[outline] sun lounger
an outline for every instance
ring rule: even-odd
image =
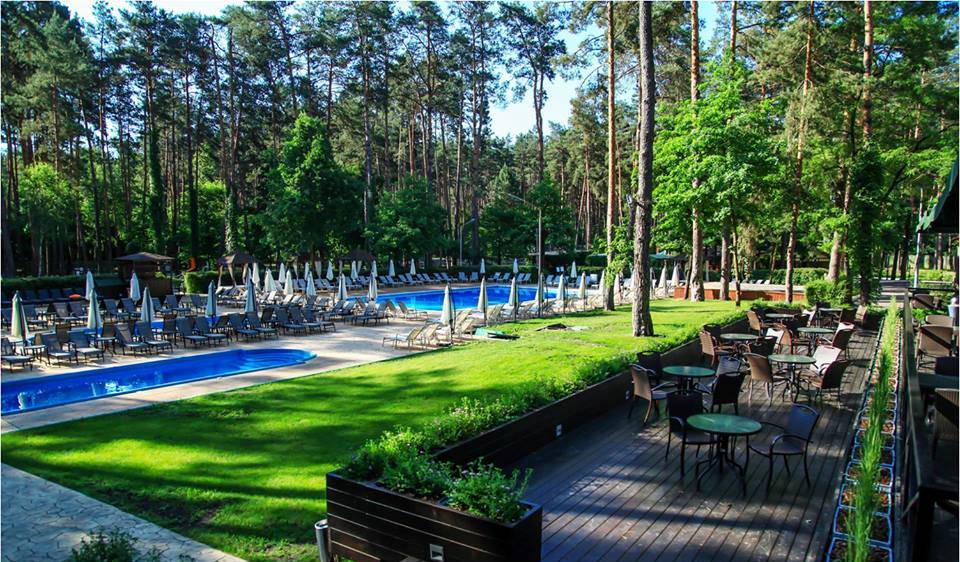
[[[260,339],[262,334],[258,331],[244,326],[244,322],[245,318],[239,313],[233,313],[228,316],[228,321],[234,334],[238,336],[242,335],[247,340],[254,338]]]
[[[401,317],[408,320],[411,319],[423,319],[428,316],[426,312],[411,308],[407,307],[403,301],[398,301],[397,305],[399,309]]]
[[[86,360],[92,357],[104,360],[104,351],[92,345],[89,337],[87,333],[82,331],[70,331],[68,335],[69,337],[69,344],[77,355],[77,357]]]
[[[329,329],[336,331],[336,327],[334,322],[326,319],[321,316],[317,316],[314,310],[310,309],[304,309],[302,312],[305,325],[306,324],[314,324],[319,325],[321,333]]]
[[[227,335],[215,332],[210,327],[206,316],[202,315],[198,315],[195,320],[195,330],[197,334],[208,339],[208,343],[226,343],[229,341]]]
[[[383,346],[390,342],[396,350],[400,344],[406,344],[408,349],[418,342],[421,334],[426,327],[422,325],[415,327],[406,334],[397,333],[391,336],[384,337],[381,346]]]
[[[250,328],[257,331],[262,336],[271,336],[275,338],[279,337],[277,330],[273,328],[263,326],[255,313],[247,313],[246,318]]]
[[[168,350],[172,352],[173,348],[172,343],[163,339],[157,337],[153,332],[151,322],[147,321],[136,322],[136,325],[140,342],[145,344],[152,350],[154,350],[158,353],[163,350]]]
[[[76,353],[71,348],[64,349],[59,339],[55,333],[44,333],[39,335],[41,343],[44,347],[44,351],[48,364],[52,364],[52,360],[56,359],[58,363],[77,361],[78,362]]]
[[[14,346],[7,337],[2,337],[0,340],[0,362],[4,363],[10,367],[21,366],[33,368],[34,359],[32,355],[17,352]]]
[[[177,332],[184,342],[189,342],[194,345],[195,348],[209,343],[209,339],[205,336],[195,333],[193,319],[182,317],[176,319],[175,322]]]
[[[293,332],[295,334],[306,334],[307,330],[305,325],[295,322],[289,318],[287,310],[283,308],[279,308],[276,312],[276,326],[285,333]]]

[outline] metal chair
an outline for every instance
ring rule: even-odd
[[[817,411],[809,406],[793,403],[786,426],[782,426],[769,422],[761,422],[763,425],[780,429],[779,434],[761,434],[748,445],[744,469],[745,474],[749,463],[749,453],[752,451],[768,459],[769,466],[766,489],[769,493],[772,481],[774,457],[779,456],[783,458],[785,467],[789,476],[790,472],[787,456],[802,456],[804,475],[807,485],[811,484],[809,477],[807,458],[807,450],[820,415]]]
[[[698,457],[700,448],[705,445],[712,446],[717,442],[711,435],[688,427],[687,420],[690,416],[704,413],[703,398],[702,393],[696,390],[682,391],[672,392],[667,395],[667,409],[669,417],[669,426],[667,446],[665,452],[665,460],[667,460],[673,436],[676,435],[681,441],[680,459],[681,479],[685,474],[685,450],[688,445],[696,446]]]
[[[633,386],[633,395],[630,408],[628,411],[628,419],[630,419],[637,400],[644,399],[647,403],[647,409],[642,423],[646,424],[652,411],[656,409],[659,417],[659,401],[666,399],[668,395],[667,388],[676,388],[672,383],[667,383],[655,386],[651,386],[650,380],[653,375],[652,371],[637,364],[631,365],[631,371]]]

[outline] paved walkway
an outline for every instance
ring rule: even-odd
[[[3,562],[63,562],[91,531],[121,529],[137,539],[136,547],[143,553],[155,548],[163,552],[162,559],[179,562],[189,561],[204,562],[243,562],[240,558],[227,554],[163,528],[104,503],[4,464],[0,468],[1,493],[0,504],[3,513],[0,537]]]

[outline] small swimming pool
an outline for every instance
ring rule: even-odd
[[[404,293],[386,294],[381,295],[381,299],[387,299],[404,302],[407,306],[421,310],[436,311],[442,310],[444,293],[443,289],[426,291]],[[480,290],[478,285],[473,287],[452,288],[451,292],[455,309],[476,308]],[[487,292],[488,306],[507,303],[509,299],[510,285],[487,285]],[[518,295],[520,302],[529,301],[536,299],[536,287],[518,287]],[[555,292],[548,290],[545,298],[551,298],[555,297]]]
[[[143,390],[205,379],[216,378],[304,363],[316,356],[311,352],[292,349],[273,348],[269,349],[242,349],[110,367],[92,369],[65,374],[18,381],[3,382],[0,389],[0,414],[13,414]]]

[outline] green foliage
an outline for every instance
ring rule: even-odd
[[[266,208],[258,218],[270,247],[287,256],[300,256],[315,252],[331,254],[330,250],[337,242],[350,246],[358,243],[362,218],[362,187],[358,178],[342,169],[334,159],[323,122],[302,113],[294,123],[287,139],[282,146],[275,169],[269,171],[266,180],[268,191]]]
[[[23,277],[7,278],[2,280],[2,287],[4,291],[11,292],[18,290],[46,288],[81,288],[85,286],[85,276],[77,276],[69,275],[64,276]],[[95,284],[99,285],[115,284],[119,281],[117,274],[94,274]]]
[[[527,200],[534,210],[533,220],[535,225],[537,208],[542,210],[545,249],[554,249],[562,253],[572,251],[574,244],[575,230],[572,211],[556,185],[550,179],[544,179],[529,190]]]
[[[839,306],[847,303],[845,286],[846,286],[845,280],[841,280],[837,282],[832,282],[822,279],[814,281],[810,281],[805,284],[805,298],[808,303],[825,302]]]
[[[450,488],[453,480],[451,473],[451,464],[436,461],[425,454],[407,450],[407,454],[403,455],[392,464],[385,468],[379,482],[383,486],[397,492],[433,500],[438,499],[445,495]]]
[[[448,240],[444,234],[446,214],[427,184],[422,179],[407,177],[404,186],[395,191],[385,193],[377,205],[375,219],[364,234],[377,254],[403,257],[407,258],[424,256],[448,246]]]
[[[794,269],[793,275],[794,283],[798,285],[807,285],[815,281],[825,280],[827,273],[827,269],[816,267],[799,267]],[[749,276],[750,279],[769,279],[771,283],[780,284],[785,283],[786,269],[754,269]]]
[[[879,257],[876,251],[875,229],[880,218],[885,199],[883,192],[884,173],[876,145],[868,144],[860,150],[854,162],[851,177],[854,195],[851,200],[850,216],[852,220],[852,228],[848,229],[848,240],[851,275],[855,272],[860,284],[860,292],[862,300],[867,301],[875,282],[874,270]]]
[[[186,272],[183,277],[184,290],[186,293],[201,294],[206,294],[211,281],[216,284],[218,277],[218,271],[195,271],[193,272]]]
[[[80,545],[72,550],[69,562],[159,562],[163,559],[161,551],[155,547],[142,554],[136,548],[137,541],[131,534],[117,529],[106,531],[97,531],[81,539]]]
[[[484,246],[484,255],[495,257],[499,261],[512,257],[526,257],[529,251],[535,251],[537,222],[536,212],[521,204],[506,197],[497,197],[492,202],[485,206],[480,219],[480,233]]]
[[[476,461],[467,466],[462,475],[453,481],[448,495],[451,506],[469,513],[497,521],[509,523],[520,519],[528,509],[521,501],[533,470],[528,469],[523,475],[516,469],[510,474],[505,473],[495,466]]]

